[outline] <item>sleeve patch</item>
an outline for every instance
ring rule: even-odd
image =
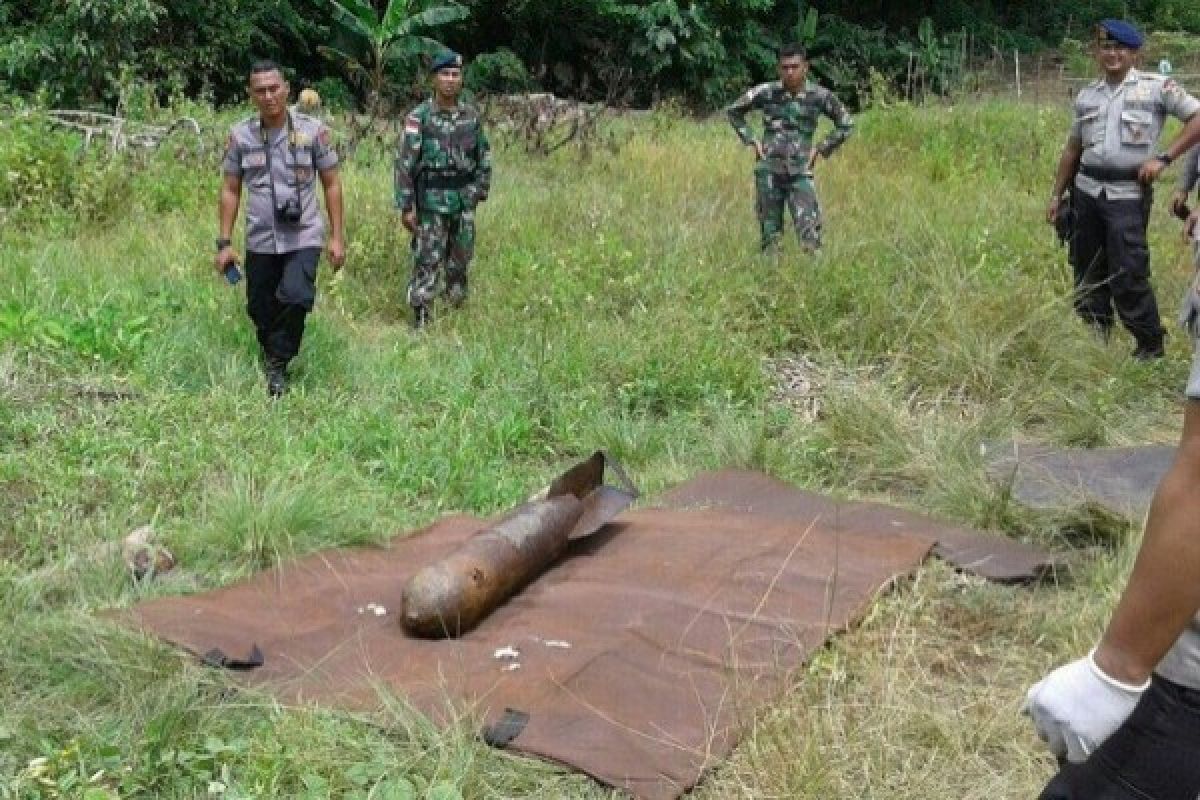
[[[420,132],[420,121],[414,116],[408,116],[405,120],[405,134],[416,134]]]

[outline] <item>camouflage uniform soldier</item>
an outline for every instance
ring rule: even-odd
[[[798,45],[788,45],[780,50],[778,66],[780,80],[759,85],[749,90],[727,109],[727,114],[742,143],[754,149],[758,162],[755,167],[756,209],[761,231],[761,247],[766,250],[777,244],[782,233],[784,205],[789,208],[801,245],[811,252],[820,247],[822,220],[813,179],[813,169],[818,156],[828,157],[852,134],[853,120],[841,103],[830,91],[807,80],[808,64],[805,49]],[[813,149],[812,140],[821,114],[834,121],[836,128],[819,146]],[[759,109],[763,114],[764,136],[761,142],[755,139],[746,119],[746,113]]]
[[[477,109],[459,102],[462,85],[462,59],[457,53],[445,52],[433,60],[434,96],[409,112],[395,170],[395,202],[406,228],[414,235],[414,265],[406,296],[414,312],[414,326],[420,328],[430,320],[430,305],[437,294],[439,273],[444,266],[447,299],[457,307],[467,298],[468,267],[473,256],[475,236],[474,212],[477,204],[486,200],[491,187],[491,151]]]

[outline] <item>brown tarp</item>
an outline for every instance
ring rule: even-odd
[[[810,652],[862,614],[879,591],[918,566],[941,536],[968,540],[973,534],[884,506],[835,503],[755,473],[730,471],[705,475],[666,496],[664,503],[697,507],[628,511],[605,530],[572,544],[567,557],[459,640],[430,641],[407,638],[397,622],[401,590],[407,578],[423,565],[444,556],[487,523],[465,515],[447,518],[414,535],[397,537],[388,548],[331,551],[312,555],[204,595],[150,599],[127,612],[130,622],[202,656],[215,650],[240,660],[258,646],[265,661],[244,678],[285,701],[364,710],[380,706],[380,689],[395,693],[438,722],[463,713],[488,724],[510,722],[511,748],[566,764],[642,798],[674,798],[696,783],[705,769],[728,754],[752,712],[785,689],[788,676]],[[519,651],[516,660],[495,657],[502,647]]]
[[[986,448],[987,471],[997,483],[1011,487],[1012,498],[1033,510],[1070,512],[1089,507],[1096,507],[1136,522],[1144,516],[1159,482],[1174,459],[1176,447],[1161,445],[1088,449],[1071,448],[1061,449],[1043,445],[1010,443]]]
[[[832,530],[867,530],[920,535],[935,541],[934,554],[962,570],[993,581],[1020,583],[1041,580],[1066,565],[1043,551],[1001,535],[987,534],[953,525],[927,516],[883,504],[839,501],[826,495],[802,490],[759,472],[727,469],[703,474],[667,493],[659,502],[667,508],[717,508],[785,519],[819,519]]]

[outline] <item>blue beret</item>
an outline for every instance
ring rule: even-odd
[[[436,72],[442,69],[451,67],[458,68],[462,68],[462,58],[460,54],[449,50],[443,50],[434,57],[430,69],[431,72]]]
[[[1098,25],[1107,35],[1107,39],[1118,43],[1135,50],[1140,49],[1145,41],[1141,32],[1133,25],[1125,21],[1112,19],[1104,19]]]

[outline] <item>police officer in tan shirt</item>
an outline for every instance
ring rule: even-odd
[[[321,121],[288,108],[289,88],[277,64],[264,60],[251,67],[248,90],[259,114],[232,127],[222,168],[224,176],[219,198],[219,233],[214,264],[223,273],[236,258],[230,242],[244,184],[247,190],[246,245],[247,308],[261,346],[269,394],[276,398],[286,392],[288,363],[299,351],[306,317],[315,303],[318,261],[326,241],[326,226],[316,195],[316,182],[319,177],[329,218],[328,255],[335,271],[345,262],[342,192],[330,131]]]
[[[1081,89],[1075,103],[1075,118],[1057,170],[1047,217],[1050,222],[1056,221],[1062,197],[1071,182],[1077,217],[1070,248],[1075,284],[1074,306],[1079,316],[1106,339],[1113,326],[1115,314],[1136,339],[1135,358],[1146,359],[1162,357],[1164,331],[1151,282],[1146,230],[1152,196],[1151,185],[1162,170],[1200,136],[1200,103],[1172,79],[1132,68],[1144,39],[1132,24],[1118,20],[1105,20],[1097,26],[1096,57],[1105,77]],[[1155,150],[1167,114],[1187,122],[1184,132],[1164,151]]]

